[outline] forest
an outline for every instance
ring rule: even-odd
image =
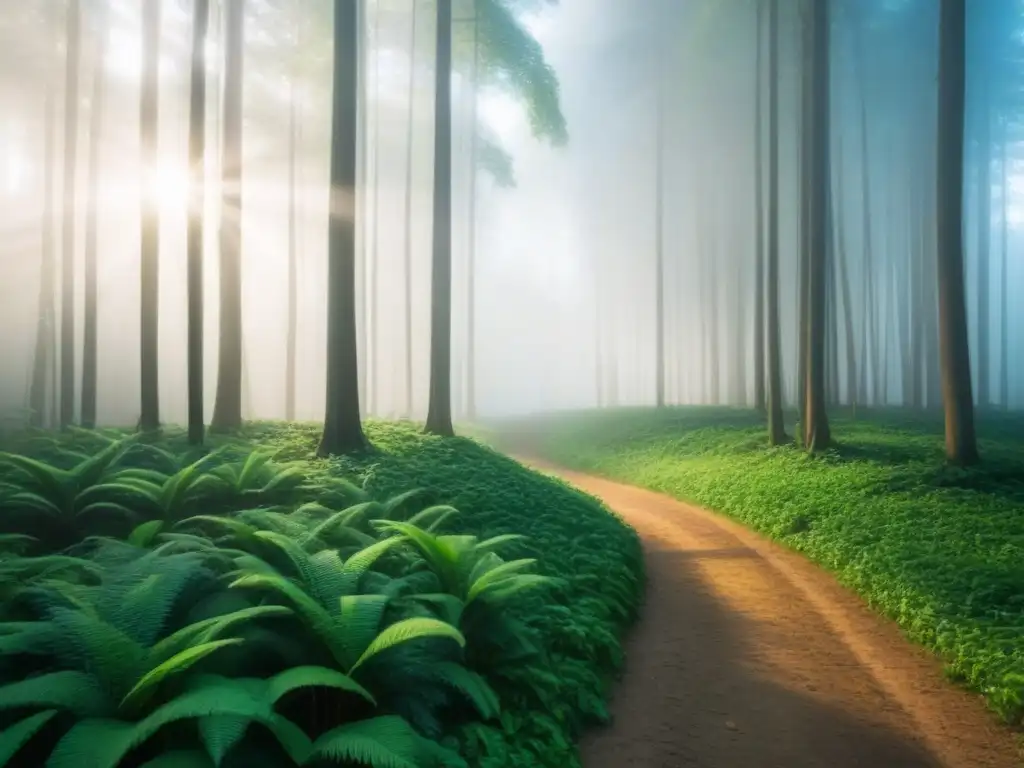
[[[0,355],[0,768],[283,768],[317,766],[524,768],[788,765],[1006,768],[1024,763],[1024,317],[1012,289],[1024,285],[1024,5],[1016,0],[46,0],[20,0],[0,13]]]

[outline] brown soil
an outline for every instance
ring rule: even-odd
[[[895,625],[879,617],[822,571],[801,556],[765,540],[727,519],[655,493],[529,462],[562,477],[599,498],[636,528],[644,544],[649,580],[647,599],[639,623],[626,642],[627,670],[612,699],[613,725],[584,737],[582,751],[585,768],[813,768],[1011,768],[1022,765],[1015,735],[995,722],[979,698],[945,682],[937,660],[907,642]]]

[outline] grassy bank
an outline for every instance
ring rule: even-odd
[[[896,620],[911,639],[941,654],[952,677],[983,693],[994,710],[1018,725],[1024,710],[1024,418],[1000,413],[979,419],[983,465],[967,470],[947,466],[942,459],[942,425],[936,418],[891,411],[832,420],[837,448],[813,460],[794,447],[767,449],[762,419],[752,412],[706,408],[675,408],[662,411],[635,409],[558,415],[502,425],[496,439],[504,448],[528,452],[566,466],[655,490],[724,513],[803,553],[831,571],[878,610]]]
[[[319,430],[307,425],[254,425],[204,460],[188,451],[181,435],[171,433],[153,446],[114,443],[121,436],[13,437],[2,447],[50,466],[0,456],[0,591],[0,765],[88,763],[119,768],[166,765],[272,766],[350,764],[401,766],[464,765],[498,768],[579,765],[575,742],[584,727],[604,721],[606,688],[622,662],[619,635],[632,620],[642,592],[642,560],[636,535],[592,499],[469,440],[428,438],[409,425],[369,424],[374,451],[331,461],[310,461]]]

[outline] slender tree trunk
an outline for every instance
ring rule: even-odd
[[[940,344],[946,429],[946,454],[949,461],[970,465],[978,460],[974,422],[971,374],[965,303],[963,252],[963,175],[965,88],[965,41],[966,37],[965,0],[941,0],[938,106],[937,178],[938,268]]]
[[[47,416],[47,396],[53,358],[56,346],[55,303],[54,196],[56,169],[56,101],[57,86],[54,67],[51,63],[48,73],[44,102],[44,173],[40,276],[36,337],[29,396],[30,426],[41,428],[49,423]]]
[[[291,12],[295,15],[294,41],[295,49],[292,53],[292,70],[290,79],[288,145],[288,237],[287,316],[285,382],[285,419],[290,422],[296,419],[297,353],[298,331],[298,261],[297,190],[298,118],[298,86],[300,75],[299,60],[302,48],[300,15],[302,11],[301,3],[296,0]]]
[[[75,244],[77,169],[77,150],[79,99],[78,76],[80,64],[81,30],[81,12],[79,0],[69,0],[66,15],[64,172],[63,180],[61,292],[62,296],[60,350],[60,427],[65,430],[73,423],[75,408]]]
[[[475,19],[473,26],[473,52],[469,82],[471,106],[471,115],[469,197],[467,252],[467,329],[466,392],[467,416],[470,421],[475,421],[477,414],[476,391],[476,275],[475,271],[476,251],[478,152],[479,146],[479,105],[478,82],[479,56],[479,21]]]
[[[368,254],[368,285],[366,301],[369,309],[365,363],[368,379],[366,387],[367,407],[367,414],[376,414],[379,382],[378,349],[379,340],[378,325],[378,291],[380,223],[380,145],[381,141],[380,128],[380,52],[381,48],[379,40],[380,26],[380,11],[379,3],[374,12],[373,33],[373,116],[373,191],[372,244]]]
[[[806,414],[810,328],[810,269],[812,242],[811,226],[812,222],[811,207],[813,163],[812,150],[814,138],[813,95],[813,8],[816,0],[803,0],[799,9],[800,19],[802,64],[801,69],[799,182],[800,198],[799,227],[800,225],[798,324],[798,366],[797,407],[805,441],[807,435]]]
[[[764,192],[763,169],[763,78],[762,74],[763,54],[764,0],[758,0],[756,15],[755,97],[755,249],[755,292],[753,325],[754,343],[754,404],[759,411],[764,412],[766,408],[765,383],[764,268]]]
[[[220,330],[217,389],[211,426],[215,431],[232,431],[241,427],[243,421],[242,406],[243,353],[241,248],[243,203],[242,182],[242,140],[244,23],[245,0],[231,0],[225,7],[225,46],[222,165],[222,212],[219,235],[220,255]]]
[[[1001,408],[1009,409],[1009,347],[1008,274],[1009,251],[1008,242],[1008,208],[1009,190],[1007,180],[1008,118],[1004,118],[1002,122],[1001,153],[1000,164],[1002,201],[1000,239],[1001,261],[1000,290],[1000,362],[999,401]]]
[[[140,325],[141,385],[141,409],[139,428],[143,431],[154,431],[160,429],[159,371],[159,206],[153,176],[156,172],[158,152],[159,114],[159,54],[161,7],[160,0],[153,0],[143,5],[143,69],[141,87],[140,122],[143,169],[147,179],[142,200],[140,293],[141,303]]]
[[[805,395],[804,444],[811,453],[829,448],[830,430],[826,410],[826,286],[828,255],[829,153],[829,114],[830,110],[829,87],[829,4],[825,2],[811,3],[811,92],[810,173],[811,191],[809,205],[808,299],[807,388]]]
[[[664,283],[664,168],[664,147],[665,75],[663,69],[662,54],[659,50],[655,89],[655,139],[654,143],[655,159],[655,295],[655,311],[656,333],[655,339],[656,379],[656,406],[661,409],[665,404],[665,332]]]
[[[368,38],[367,21],[369,10],[369,0],[349,0],[356,4],[360,55],[358,102],[359,129],[357,135],[357,156],[359,175],[356,185],[356,195],[360,198],[356,205],[363,218],[357,221],[356,238],[356,308],[359,355],[361,363],[358,370],[361,408],[368,404],[369,346],[367,314],[367,279],[369,228],[369,204],[365,196],[368,192],[370,171],[369,126]]]
[[[433,233],[430,383],[430,389],[426,432],[444,436],[454,435],[451,413],[451,143],[452,136],[451,109],[452,9],[452,0],[437,0],[437,33],[436,56]]]
[[[355,222],[361,213],[355,192],[358,156],[359,50],[358,42],[360,30],[356,5],[350,0],[334,0],[334,51],[331,162],[328,291],[327,390],[325,424],[317,455],[324,456],[359,450],[367,446],[360,419],[357,328],[355,306]]]
[[[844,316],[846,362],[846,396],[854,410],[858,403],[857,381],[857,357],[854,328],[854,320],[850,286],[844,221],[843,216],[843,178],[844,158],[840,144],[837,150],[834,202],[833,208],[835,227],[833,232]],[[837,134],[837,144],[841,140],[842,132]]]
[[[991,238],[991,173],[992,157],[991,104],[985,86],[983,93],[979,95],[980,108],[978,144],[978,239],[976,312],[977,310],[977,381],[978,391],[976,397],[978,405],[984,409],[991,403],[991,358],[990,354],[991,294],[990,260]]]
[[[204,176],[206,116],[206,44],[209,20],[209,0],[195,0],[193,24],[189,135],[190,185],[187,241],[188,387],[188,441],[195,446],[203,443],[205,429],[204,376],[204,311],[203,256],[205,191]]]
[[[774,447],[787,442],[783,418],[782,399],[781,335],[779,309],[779,159],[778,155],[779,133],[779,31],[778,26],[779,0],[769,0],[769,103],[768,130],[769,136],[767,266],[767,297],[767,391],[769,444]]]
[[[85,242],[83,340],[81,397],[81,423],[84,428],[95,428],[97,421],[98,379],[98,282],[97,269],[100,154],[103,120],[105,82],[104,63],[108,33],[107,8],[102,3],[97,9],[96,23],[98,28],[98,37],[95,45],[93,83],[90,111],[88,204]]]
[[[414,146],[416,64],[417,20],[417,0],[411,0],[411,24],[408,77],[408,116],[406,128],[406,145],[408,154],[406,166],[404,212],[405,227],[403,248],[404,264],[403,274],[404,278],[405,338],[405,415],[411,418],[413,411],[413,318],[412,295],[412,208]]]

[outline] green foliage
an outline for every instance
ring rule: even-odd
[[[801,552],[828,569],[881,612],[897,621],[910,638],[940,654],[952,677],[983,693],[994,710],[1011,722],[1020,722],[1024,711],[1024,439],[1024,421],[1019,414],[978,415],[984,464],[968,470],[947,465],[943,459],[942,422],[933,415],[884,410],[854,419],[831,415],[838,446],[818,458],[810,458],[791,447],[767,449],[762,420],[752,412],[730,409],[678,408],[657,410],[635,409],[568,415],[512,425],[501,431],[504,446],[530,451],[568,467],[607,476],[698,503],[731,516]]]
[[[262,425],[202,456],[189,452],[173,433],[153,445],[79,434],[34,443],[36,460],[8,459],[9,522],[15,530],[0,539],[0,765],[258,768],[264,765],[474,766],[579,765],[574,742],[582,725],[603,719],[605,686],[621,661],[617,634],[633,616],[641,590],[639,547],[633,532],[582,495],[546,480],[468,440],[425,438],[406,425],[368,428],[380,449],[357,460],[311,461],[315,428]],[[62,502],[65,520],[82,511],[80,496],[123,505],[128,514],[113,534],[78,525],[72,545],[49,529],[16,530],[32,516],[10,499],[27,492]]]

